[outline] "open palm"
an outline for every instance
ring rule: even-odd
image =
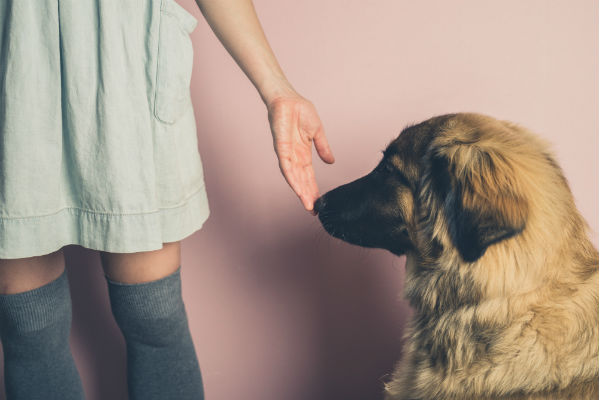
[[[279,161],[279,167],[286,181],[298,196],[306,210],[312,211],[314,202],[318,198],[319,194],[312,164],[312,146],[313,142],[320,157],[323,161],[330,164],[334,162],[334,157],[327,142],[321,121],[314,106],[311,102],[299,95],[294,94],[287,96],[281,96],[271,101],[267,106],[270,125],[273,138],[273,145]]]

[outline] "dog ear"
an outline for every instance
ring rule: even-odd
[[[471,142],[459,142],[455,140],[452,143],[430,148],[428,153],[429,175],[431,187],[440,201],[447,225],[451,241],[465,262],[473,262],[482,257],[489,246],[519,233],[524,229],[527,216],[527,203],[520,194],[511,167],[499,153],[484,149]]]

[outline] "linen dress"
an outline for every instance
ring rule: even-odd
[[[90,249],[127,253],[160,249],[163,242],[179,241],[202,227],[209,214],[202,165],[197,145],[196,125],[190,94],[193,51],[190,35],[198,20],[173,0],[0,0],[0,258],[10,259],[48,254],[68,244],[77,244]]]

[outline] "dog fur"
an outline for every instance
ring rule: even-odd
[[[521,126],[480,114],[460,113],[439,116],[406,128],[388,145],[378,166],[366,176],[328,192],[314,204],[322,224],[331,235],[360,246],[384,248],[398,255],[406,254],[406,276],[404,294],[415,311],[406,329],[402,357],[384,389],[386,400],[551,399],[598,399],[598,252],[588,238],[586,223],[576,208],[567,181],[545,142]]]

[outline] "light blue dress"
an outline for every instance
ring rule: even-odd
[[[209,214],[202,165],[197,145],[196,124],[190,94],[193,51],[190,35],[198,21],[173,0],[0,0],[0,258],[19,258],[48,254],[68,244],[78,244],[90,249],[126,253],[160,249],[163,242],[179,241],[202,227]]]

